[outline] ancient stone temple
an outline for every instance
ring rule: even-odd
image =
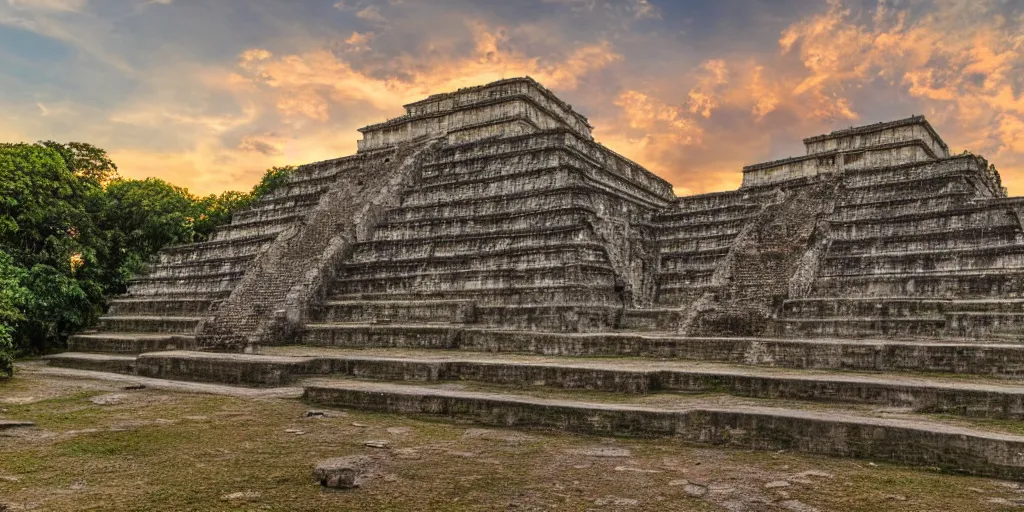
[[[111,307],[96,329],[71,338],[71,352],[50,357],[52,365],[249,386],[302,386],[310,403],[406,413],[440,414],[499,425],[549,427],[595,434],[661,436],[700,443],[867,458],[1024,480],[1024,437],[970,423],[972,418],[1024,419],[1024,347],[1024,235],[1021,200],[1007,197],[994,166],[974,154],[953,155],[927,120],[918,116],[805,138],[806,155],[744,167],[742,187],[734,191],[676,198],[669,183],[593,140],[588,120],[532,79],[521,77],[438,95],[405,106],[406,115],[363,128],[356,155],[304,165],[288,184],[236,216],[208,242],[167,248]],[[562,389],[559,400],[540,395],[541,388]],[[564,395],[578,389],[594,390],[583,399]]]

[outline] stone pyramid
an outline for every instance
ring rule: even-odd
[[[438,95],[405,106],[406,115],[363,128],[356,155],[302,166],[290,182],[220,228],[211,241],[165,249],[123,297],[116,298],[97,329],[71,338],[71,351],[48,358],[52,365],[153,377],[252,386],[302,386],[310,403],[386,411],[442,414],[502,425],[551,427],[604,435],[667,436],[700,443],[867,458],[1024,480],[1024,438],[972,418],[1024,419],[1024,343],[1024,243],[1020,200],[1007,197],[995,168],[976,154],[953,155],[923,116],[859,127],[805,139],[806,155],[744,167],[742,187],[735,191],[676,198],[669,183],[596,142],[586,119],[531,78],[515,78]],[[436,386],[442,381],[461,381],[460,388]],[[572,394],[579,389],[595,390],[584,399]]]

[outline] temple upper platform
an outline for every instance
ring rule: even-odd
[[[845,129],[804,139],[806,155],[750,165],[743,168],[743,188],[757,187],[824,174],[842,173],[847,170],[854,170],[896,166],[911,163],[921,163],[950,157],[948,147],[923,116],[914,116],[903,119]]]
[[[418,138],[446,135],[449,143],[467,142],[497,136],[512,136],[559,128],[564,128],[588,140],[592,140],[592,127],[586,118],[530,77],[522,77],[502,80],[484,85],[460,89],[453,92],[433,95],[423,100],[405,105],[405,115],[359,129],[364,139],[358,142],[358,151],[375,150]]]

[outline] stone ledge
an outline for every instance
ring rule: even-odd
[[[938,467],[947,471],[1024,481],[1024,465],[1017,454],[1024,452],[1024,437],[975,430],[930,422],[876,418],[772,408],[747,407],[670,410],[639,406],[542,399],[510,395],[456,391],[381,384],[324,382],[305,386],[304,400],[314,404],[395,413],[431,414],[471,420],[484,424],[506,427],[535,427],[552,428],[591,435],[641,437],[673,437],[688,442],[757,450],[783,450],[832,456],[874,459],[916,466]]]

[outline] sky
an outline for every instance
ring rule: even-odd
[[[801,139],[836,129],[924,114],[956,154],[968,149],[995,164],[1012,194],[1024,194],[1024,0],[375,0],[0,0],[0,141],[82,141],[107,149],[125,177],[159,177],[199,194],[249,189],[269,166],[301,164],[355,153],[358,128],[403,114],[402,105],[432,94],[515,76],[531,75],[590,119],[597,140],[672,182],[678,195],[734,189],[740,184],[742,166],[804,153]]]

